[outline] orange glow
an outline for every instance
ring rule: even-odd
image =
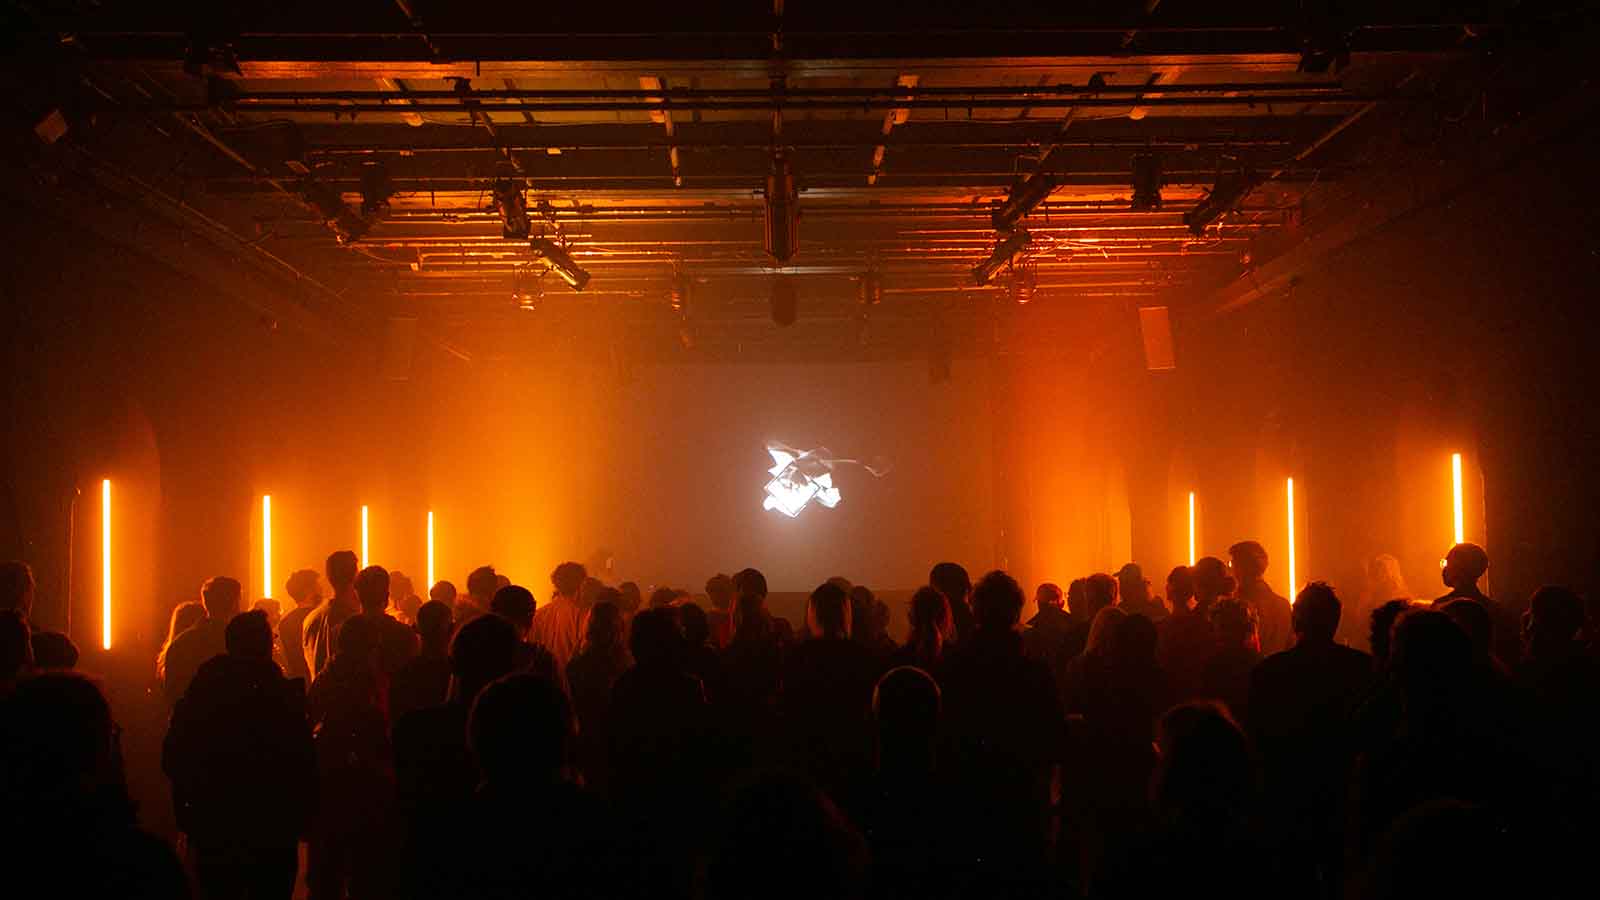
[[[1454,544],[1465,543],[1463,485],[1462,455],[1458,453],[1453,453],[1451,459],[1453,486]]]
[[[262,500],[263,577],[262,596],[268,599],[272,599],[272,547],[271,524],[271,495],[263,495]]]
[[[1294,481],[1291,476],[1286,481],[1287,528],[1288,546],[1288,558],[1289,600],[1293,603],[1297,589],[1296,560],[1296,534]]]
[[[370,566],[369,541],[369,511],[367,505],[361,505],[361,564],[363,568]]]
[[[103,620],[102,637],[103,649],[110,650],[112,643],[112,567],[111,556],[111,483],[108,478],[102,480],[102,612]]]
[[[427,529],[426,533],[427,555],[427,586],[430,590],[435,581],[435,547],[434,514],[430,509],[427,513]]]
[[[1191,567],[1195,565],[1196,559],[1196,495],[1192,490],[1188,495],[1188,563]]]

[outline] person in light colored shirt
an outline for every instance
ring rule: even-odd
[[[561,564],[552,572],[551,579],[555,592],[554,598],[535,612],[529,639],[542,646],[551,653],[562,671],[581,645],[586,626],[586,612],[578,602],[587,573],[581,564],[569,561]]]

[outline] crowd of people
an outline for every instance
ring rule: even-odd
[[[175,610],[155,668],[170,717],[162,752],[183,852],[140,829],[123,773],[118,724],[98,684],[74,672],[70,640],[29,629],[34,580],[21,562],[0,568],[0,650],[7,847],[66,894],[290,898],[301,872],[312,900],[427,897],[1156,897],[1165,892],[1303,897],[1436,895],[1561,896],[1582,891],[1600,769],[1600,607],[1565,588],[1543,587],[1518,611],[1479,590],[1489,558],[1471,543],[1449,550],[1440,598],[1405,597],[1397,568],[1381,557],[1356,616],[1327,583],[1308,583],[1291,603],[1268,586],[1266,551],[1249,541],[1171,572],[1158,594],[1137,565],[1033,590],[1037,613],[1023,623],[1024,588],[1003,570],[973,580],[961,565],[940,562],[908,603],[905,641],[889,636],[889,608],[868,589],[834,577],[812,590],[802,623],[769,612],[766,579],[756,568],[710,578],[703,594],[600,583],[574,562],[555,568],[547,601],[485,566],[416,597],[409,580],[341,551],[287,579],[288,613],[266,603],[245,611],[240,582],[219,576]]]

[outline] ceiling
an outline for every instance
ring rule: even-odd
[[[360,2],[328,11],[300,2],[189,18],[73,4],[32,24],[53,38],[54,101],[75,125],[66,144],[93,168],[206,223],[315,307],[361,321],[416,317],[421,334],[465,360],[525,355],[530,341],[559,334],[581,345],[603,340],[697,359],[918,352],[939,334],[959,351],[1002,309],[1127,310],[1137,305],[1192,303],[1293,242],[1307,198],[1384,163],[1371,150],[1386,111],[1447,83],[1493,27],[1465,22],[1279,20],[1248,5],[1221,14],[1200,3],[1093,4],[1078,23],[1025,5],[1004,22],[975,23],[970,6],[934,3],[913,20],[836,3],[715,3],[693,11],[656,7],[642,18],[605,10],[565,10],[532,23],[445,4]],[[1005,236],[991,218],[1017,184],[1038,172],[1055,186],[1021,222],[1031,240],[984,284],[972,273]],[[778,154],[791,164],[798,192],[799,252],[780,262],[764,248],[764,188]],[[493,186],[506,178],[526,200],[533,235],[562,246],[592,280],[575,293],[521,237],[506,238]],[[1223,174],[1246,172],[1254,188],[1204,229],[1184,224]],[[1152,155],[1161,170],[1160,209],[1130,210],[1135,155]],[[359,224],[360,238],[340,241],[313,195],[331,189]],[[776,327],[767,304],[777,278],[796,288],[799,323]],[[363,215],[363,178],[387,184],[384,202]]]

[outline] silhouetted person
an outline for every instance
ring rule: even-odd
[[[53,631],[44,631],[30,634],[35,666],[42,671],[67,671],[75,669],[80,657],[78,648],[65,634]]]
[[[1300,864],[1318,869],[1331,879],[1339,861],[1338,838],[1342,824],[1346,779],[1356,751],[1347,722],[1373,677],[1370,655],[1335,643],[1342,606],[1331,586],[1313,581],[1300,592],[1293,609],[1294,647],[1264,659],[1251,676],[1249,699],[1249,729],[1262,758],[1267,789],[1280,833]]]
[[[607,588],[590,612],[584,646],[568,665],[567,676],[579,729],[578,760],[588,785],[602,791],[606,789],[609,775],[608,752],[609,748],[611,695],[614,684],[633,663],[627,645],[624,619],[616,601],[617,592]]]
[[[734,609],[734,634],[722,657],[723,684],[717,700],[717,714],[726,750],[734,755],[730,762],[741,768],[747,768],[774,755],[774,745],[777,739],[778,705],[785,649],[775,632],[773,621],[765,607],[764,578],[759,592],[741,592]],[[746,576],[746,586],[750,586],[750,576]]]
[[[551,651],[528,640],[536,615],[535,599],[529,590],[515,584],[497,590],[490,604],[490,611],[510,622],[518,633],[519,641],[515,671],[525,671],[543,676],[564,684],[560,669]]]
[[[320,806],[308,847],[307,887],[312,900],[349,896],[354,899],[388,896],[395,872],[390,852],[393,835],[394,771],[381,661],[383,636],[375,616],[353,615],[338,628],[336,654],[313,683],[307,696],[307,713],[314,730],[318,764]]]
[[[389,575],[389,600],[388,609],[392,617],[409,627],[414,626],[416,613],[421,604],[420,598],[416,596],[411,578],[398,570],[390,570]]]
[[[1083,714],[1089,697],[1109,690],[1109,671],[1112,660],[1112,635],[1117,623],[1126,617],[1126,612],[1109,605],[1099,611],[1091,623],[1086,644],[1082,652],[1065,661],[1059,672],[1058,678],[1063,709],[1066,713]]]
[[[1483,548],[1470,542],[1454,545],[1447,553],[1440,577],[1450,591],[1435,599],[1432,604],[1435,609],[1440,609],[1453,600],[1466,599],[1477,601],[1489,613],[1493,634],[1491,645],[1493,655],[1505,666],[1514,667],[1520,657],[1520,623],[1514,611],[1484,594],[1477,584],[1487,572],[1490,560]]]
[[[1217,648],[1216,637],[1210,619],[1211,608],[1220,598],[1234,595],[1235,583],[1222,560],[1214,557],[1202,557],[1189,571],[1194,594],[1192,605],[1179,603],[1180,593],[1172,590],[1176,586],[1180,591],[1187,586],[1169,580],[1169,595],[1174,598],[1173,613],[1161,623],[1158,656],[1162,668],[1169,674],[1178,699],[1193,699],[1202,696],[1202,681],[1204,669]]]
[[[184,900],[190,896],[189,883],[170,845],[138,827],[123,768],[119,731],[105,697],[93,682],[74,673],[56,672],[24,679],[0,703],[0,833],[5,838],[9,897],[130,897]],[[0,611],[0,620],[27,624],[15,609]]]
[[[619,607],[624,616],[625,620],[631,620],[632,616],[643,607],[643,600],[640,587],[636,582],[626,581],[617,586],[620,596]]]
[[[870,758],[870,741],[867,728],[871,692],[883,666],[871,652],[851,640],[851,608],[843,588],[826,582],[815,589],[809,599],[807,615],[808,637],[789,649],[785,661],[782,694],[782,711],[797,763],[826,789],[837,790],[866,769]]]
[[[227,652],[204,663],[175,709],[163,747],[162,767],[172,784],[173,802],[179,828],[186,834],[202,898],[287,898],[293,893],[298,867],[298,842],[307,829],[316,803],[317,770],[315,749],[306,719],[302,682],[287,680],[272,659],[273,635],[267,616],[258,610],[234,616],[225,629]]]
[[[1071,631],[1073,619],[1064,608],[1065,599],[1060,587],[1054,583],[1046,582],[1038,586],[1035,593],[1037,612],[1028,622],[1023,634],[1025,651],[1029,657],[1043,663],[1054,671],[1064,664],[1062,658]]]
[[[1567,588],[1547,586],[1534,593],[1524,618],[1525,655],[1515,671],[1515,681],[1530,701],[1534,740],[1538,741],[1540,768],[1558,778],[1568,796],[1600,796],[1600,661],[1588,654],[1579,636],[1585,620],[1582,600]]]
[[[169,704],[176,704],[202,664],[226,651],[225,630],[228,621],[240,612],[242,588],[239,582],[226,576],[218,576],[207,581],[202,588],[202,603],[206,612],[206,618],[174,638],[166,653],[163,692]]]
[[[1161,603],[1151,596],[1149,583],[1138,564],[1130,562],[1121,567],[1115,574],[1118,585],[1119,606],[1130,615],[1142,615],[1154,622],[1158,622],[1166,616],[1166,609]]]
[[[285,584],[285,590],[296,605],[281,617],[277,629],[285,660],[285,674],[290,678],[301,678],[309,683],[310,675],[304,651],[303,632],[304,619],[322,601],[319,574],[310,569],[300,569],[291,574]]]
[[[462,822],[463,830],[456,896],[475,898],[583,898],[615,895],[607,823],[602,806],[571,779],[576,730],[567,696],[558,684],[540,675],[519,672],[493,682],[482,691],[471,709],[467,739],[483,780]]]
[[[439,705],[446,701],[450,678],[449,643],[454,628],[451,605],[431,599],[418,608],[416,630],[420,643],[419,654],[401,666],[391,679],[389,697],[391,722],[397,722],[406,714],[415,710]]]
[[[717,704],[724,687],[724,676],[722,663],[719,655],[712,645],[710,624],[707,615],[699,605],[691,602],[679,606],[677,610],[684,637],[683,654],[683,663],[685,671],[701,680],[708,702]]]
[[[869,856],[864,839],[826,796],[811,784],[793,775],[762,774],[736,788],[721,815],[722,823],[706,867],[704,896],[709,900],[733,900],[758,896],[775,900],[812,900],[823,897],[851,900],[865,896]]]
[[[933,567],[927,582],[947,598],[956,641],[963,640],[971,633],[975,624],[970,599],[972,588],[970,576],[965,568],[953,562],[941,562]]]
[[[1229,553],[1236,582],[1236,598],[1248,605],[1256,616],[1261,652],[1268,657],[1290,647],[1292,635],[1290,604],[1283,596],[1277,594],[1264,579],[1268,566],[1268,556],[1264,548],[1256,541],[1242,541],[1230,546]]]
[[[912,595],[909,608],[909,630],[906,643],[889,658],[893,666],[914,666],[930,673],[936,672],[942,664],[946,644],[953,632],[947,598],[939,591],[931,586],[923,586]]]
[[[1080,590],[1081,600],[1071,609],[1072,617],[1061,653],[1058,659],[1058,665],[1063,666],[1069,661],[1083,652],[1088,644],[1090,630],[1100,611],[1116,605],[1118,593],[1118,582],[1111,576],[1101,572],[1083,579]]]
[[[1217,640],[1217,649],[1201,670],[1201,695],[1222,701],[1236,721],[1249,721],[1248,708],[1251,672],[1262,660],[1253,610],[1237,600],[1225,599],[1213,604],[1211,611],[1212,628]]]
[[[434,602],[441,603],[450,608],[452,613],[452,623],[454,619],[455,605],[459,591],[453,582],[441,579],[433,584],[429,589],[429,599]]]
[[[1062,753],[1062,720],[1055,679],[1044,665],[1024,656],[1018,625],[1024,598],[1019,584],[1007,574],[996,570],[985,575],[972,590],[974,631],[947,655],[939,680],[943,693],[949,758],[974,856],[983,863],[978,878],[993,878],[996,894],[1036,885],[1043,858],[1050,772]]]
[[[705,589],[706,595],[712,609],[707,613],[713,645],[718,649],[725,648],[731,639],[733,631],[733,607],[738,593],[730,576],[719,573],[706,580]]]
[[[1368,628],[1371,614],[1385,604],[1396,600],[1409,601],[1412,596],[1397,558],[1391,554],[1382,553],[1369,560],[1365,569],[1365,582],[1361,598],[1357,604],[1346,604],[1341,621],[1340,640],[1347,645],[1358,648],[1370,639]],[[1377,657],[1377,651],[1369,644],[1367,650]]]
[[[648,603],[648,609],[664,609],[672,607],[677,600],[678,592],[673,588],[666,586],[662,586],[652,590]]]
[[[1172,614],[1182,611],[1188,611],[1195,595],[1192,570],[1186,566],[1176,566],[1169,572],[1165,584],[1168,605]]]
[[[948,801],[949,788],[939,773],[937,748],[940,731],[941,703],[939,687],[926,671],[904,665],[886,672],[875,688],[872,704],[876,754],[875,774],[853,807],[872,854],[871,896],[881,898],[925,898],[961,896],[968,891],[965,848],[959,842],[952,806]]]
[[[1367,641],[1373,649],[1374,677],[1352,714],[1352,730],[1358,753],[1370,752],[1385,745],[1393,736],[1401,720],[1400,695],[1391,667],[1391,639],[1394,625],[1398,619],[1414,607],[1406,600],[1390,600],[1371,612],[1367,627]]]
[[[389,573],[382,566],[370,566],[359,573],[355,582],[356,593],[361,606],[360,617],[370,622],[378,636],[379,656],[379,669],[386,682],[406,663],[416,656],[418,649],[418,637],[413,628],[388,614],[391,593]]]
[[[362,609],[355,590],[355,582],[359,567],[358,558],[352,550],[341,550],[330,554],[325,563],[325,575],[333,591],[332,595],[318,604],[302,621],[302,645],[304,658],[313,683],[327,666],[335,650],[338,629],[348,619],[361,613]]]
[[[467,593],[463,596],[458,596],[455,602],[454,619],[458,629],[476,617],[488,614],[491,601],[499,586],[499,576],[493,567],[486,565],[473,570],[468,576],[466,583]]]
[[[434,857],[440,846],[455,847],[456,833],[479,780],[479,772],[468,750],[466,731],[471,703],[487,684],[513,671],[519,640],[513,626],[500,616],[482,615],[457,628],[450,646],[451,683],[448,698],[443,705],[413,711],[394,723],[393,742],[400,816],[404,830],[400,883],[408,895],[420,898],[451,895],[457,888],[458,871],[452,866],[440,865]]]
[[[884,661],[898,646],[887,633],[887,608],[880,603],[870,589],[863,585],[853,585],[848,592],[852,611],[852,639]]]
[[[172,644],[177,636],[206,618],[205,607],[199,601],[184,601],[175,606],[169,618],[169,625],[165,639],[156,659],[156,678],[159,683],[165,684],[166,658]]]
[[[30,630],[27,622],[20,612],[14,610],[0,610],[0,698],[11,691],[21,678],[31,672],[33,665]]]
[[[62,633],[41,628],[31,617],[36,593],[36,585],[31,568],[23,561],[0,562],[0,611],[13,610],[29,623],[30,637],[35,665],[43,669],[71,669],[76,665],[77,649],[68,636]]]
[[[578,603],[578,596],[587,575],[583,566],[574,562],[566,562],[557,566],[550,576],[555,595],[551,601],[535,613],[530,639],[546,648],[554,657],[559,671],[564,671],[565,666],[581,645],[585,627],[585,612]]]

